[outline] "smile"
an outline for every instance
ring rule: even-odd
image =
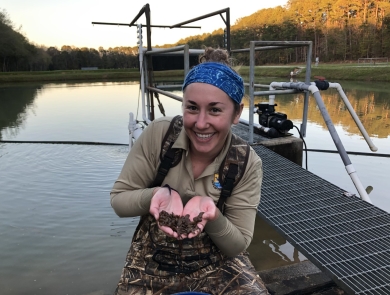
[[[214,133],[206,134],[195,133],[197,137],[204,139],[210,138],[210,137],[214,135]]]

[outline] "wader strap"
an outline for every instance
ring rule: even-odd
[[[161,162],[156,175],[154,182],[152,186],[153,187],[161,186],[162,183],[169,171],[173,164],[175,156],[175,150],[171,148],[174,143],[175,142],[171,142],[171,143],[168,150],[165,154]]]
[[[235,185],[235,180],[236,176],[238,173],[238,165],[236,164],[231,163],[229,166],[228,172],[226,176],[225,175],[225,180],[223,185],[221,191],[220,197],[217,204],[218,209],[223,213],[224,213],[224,204],[227,198],[231,196],[233,189]]]
[[[234,134],[232,134],[229,150],[219,169],[220,182],[222,186],[220,197],[218,201],[217,206],[222,213],[224,213],[224,205],[228,197],[230,197],[235,186],[242,178],[245,171],[250,152],[250,148],[249,144]],[[165,135],[162,143],[160,156],[161,160],[155,179],[151,187],[161,186],[170,169],[175,166],[181,161],[182,153],[182,149],[173,149],[172,147],[179,135],[183,126],[182,116],[178,115],[173,118]]]

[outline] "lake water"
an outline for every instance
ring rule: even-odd
[[[125,82],[50,84],[13,84],[0,86],[0,139],[4,141],[71,141],[117,143],[125,145],[93,145],[18,143],[0,143],[0,294],[112,294],[119,277],[134,230],[138,222],[137,218],[119,219],[110,207],[109,192],[120,171],[127,154],[129,112],[141,114],[139,86],[138,82]],[[381,154],[390,154],[390,89],[382,83],[341,83],[353,107]],[[259,218],[256,222],[255,237],[249,249],[253,263],[258,270],[289,264],[304,260],[303,256]],[[375,205],[390,212],[390,157],[349,156],[364,186],[372,185],[373,190],[369,195]],[[347,152],[370,152],[338,94],[332,90],[320,92]],[[347,174],[340,157],[336,154],[308,152],[308,170],[348,191],[356,193],[353,183]],[[313,98],[310,98],[306,144],[309,149],[336,150]],[[285,113],[299,127],[301,122],[303,106],[303,95],[276,96],[277,111]],[[180,113],[181,102],[159,95],[168,117]],[[248,101],[242,117],[248,119]],[[297,137],[298,132],[294,129],[290,131]],[[156,117],[162,116],[156,107]],[[265,96],[257,101],[268,101]],[[183,95],[178,89],[174,94]],[[274,80],[269,80],[258,83],[269,83]]]

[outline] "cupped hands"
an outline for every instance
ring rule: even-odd
[[[207,196],[195,196],[190,199],[184,207],[180,196],[177,191],[173,190],[168,186],[155,189],[154,194],[151,201],[150,210],[149,210],[156,220],[159,220],[160,214],[162,211],[166,211],[167,213],[182,217],[189,215],[189,219],[192,221],[198,217],[200,213],[203,213],[201,221],[197,223],[196,229],[188,234],[184,233],[180,233],[180,235],[170,227],[158,224],[159,228],[169,236],[179,239],[190,238],[194,238],[202,232],[207,222],[214,220],[218,217],[218,211],[212,199]]]

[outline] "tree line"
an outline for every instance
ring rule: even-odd
[[[97,67],[100,69],[134,68],[138,66],[138,59],[137,57],[138,51],[136,47],[119,47],[104,49],[102,46],[97,49],[84,47],[80,48],[73,46],[64,45],[59,49],[53,46],[49,47],[41,46],[31,43],[21,32],[21,28],[16,28],[5,10],[0,10],[0,72],[19,71],[67,70],[75,70],[84,67]]]
[[[289,0],[285,6],[259,10],[251,15],[238,19],[235,24],[231,26],[231,49],[249,48],[249,41],[259,40],[274,41],[313,41],[313,59],[318,56],[323,62],[355,61],[359,58],[384,57],[390,57],[390,0]],[[95,49],[85,47],[81,48],[65,45],[60,48],[39,46],[30,42],[14,25],[5,10],[0,10],[0,71],[72,70],[83,67],[116,68],[132,68],[138,66],[138,47],[118,47],[106,49],[102,47]],[[306,48],[290,48],[276,51],[264,51],[256,53],[256,64],[303,62],[306,58]],[[223,28],[211,33],[193,36],[180,40],[174,44],[167,44],[154,47],[167,47],[185,44],[189,44],[190,48],[201,48],[205,46],[220,47],[225,47]],[[250,61],[247,53],[241,53],[233,56],[241,63],[246,64]]]
[[[355,61],[359,58],[389,57],[390,53],[390,0],[289,0],[285,6],[259,10],[251,15],[238,19],[231,29],[231,45],[232,49],[248,48],[250,41],[260,40],[273,41],[313,41],[313,58],[318,57],[325,62],[348,61]],[[256,64],[300,62],[305,61],[306,53],[305,48],[289,49],[256,53]],[[224,47],[223,33],[222,29],[209,34],[188,37],[179,41],[180,45],[187,43],[192,47],[197,48],[203,44]],[[248,62],[248,54],[239,54],[235,57],[244,62]]]

